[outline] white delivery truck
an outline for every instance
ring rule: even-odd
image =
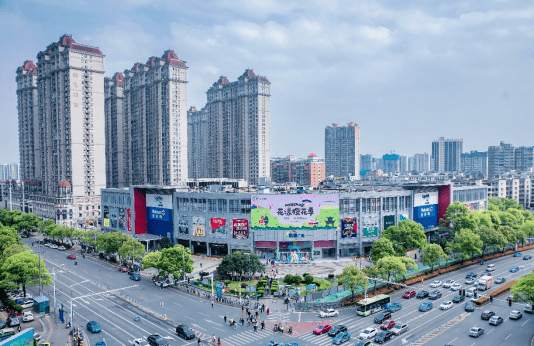
[[[487,275],[480,277],[479,282],[477,287],[480,291],[484,291],[488,289],[492,286],[493,282],[493,278],[490,276],[485,276]]]

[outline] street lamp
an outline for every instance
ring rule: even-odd
[[[57,311],[55,310],[57,306],[56,301],[56,278],[55,265],[53,268],[53,272],[49,274],[54,275],[54,286],[53,290],[54,304],[54,313]],[[66,264],[62,264],[58,266],[61,267],[65,265]],[[62,271],[58,272],[61,273]]]
[[[73,287],[79,284],[82,284],[90,281],[91,280],[87,280],[77,283],[74,284],[68,287],[71,289],[70,305],[71,313],[71,325],[73,325],[73,304],[72,287]]]

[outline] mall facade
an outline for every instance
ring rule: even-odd
[[[221,256],[237,251],[252,251],[260,257],[290,262],[305,261],[321,258],[332,258],[368,255],[374,241],[380,238],[383,230],[404,220],[412,220],[422,224],[429,237],[437,228],[439,219],[444,216],[449,205],[457,200],[465,204],[471,210],[485,210],[487,206],[487,186],[456,186],[452,183],[412,184],[392,186],[359,186],[334,190],[323,189],[301,193],[271,193],[267,187],[249,191],[221,186],[210,186],[210,190],[201,192],[185,187],[134,186],[123,189],[102,189],[102,223],[104,231],[120,231],[143,240],[157,241],[163,237],[169,238],[173,244],[181,244],[191,249],[194,254]]]

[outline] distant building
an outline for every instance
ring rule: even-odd
[[[360,170],[363,171],[368,171],[374,169],[374,159],[372,155],[368,154],[364,155],[360,155]]]
[[[280,184],[291,182],[295,182],[300,185],[308,186],[311,185],[315,186],[325,179],[325,161],[312,153],[305,158],[295,158],[290,155],[283,158],[271,158],[271,181]]]
[[[432,148],[431,169],[435,172],[455,172],[460,171],[461,163],[461,155],[463,151],[463,139],[446,139],[442,137],[432,142]]]
[[[339,124],[334,124],[325,128],[325,152],[326,174],[328,176],[332,175],[336,177],[354,176],[359,180],[360,170],[360,131],[358,125],[354,123],[350,123],[346,126],[339,126]]]
[[[534,147],[517,147],[514,152],[515,170],[518,172],[527,172],[531,171],[534,165]]]
[[[16,181],[20,180],[20,164],[16,163],[13,163],[9,164],[0,164],[0,180],[16,180]]]
[[[427,153],[415,153],[413,159],[413,166],[409,169],[410,171],[421,172],[426,172],[430,171],[430,155]]]
[[[384,154],[382,158],[382,162],[383,166],[382,169],[384,173],[396,173],[400,172],[400,156],[395,154]]]
[[[484,175],[488,175],[488,153],[486,152],[471,151],[470,153],[462,153],[461,158],[461,171],[467,174],[475,174],[479,173]]]
[[[409,172],[408,163],[408,157],[400,154],[399,161],[400,159],[399,166],[400,164],[399,171],[403,173],[408,172]]]
[[[516,148],[510,144],[508,144],[501,142],[499,146],[492,146],[488,147],[488,177],[494,177],[508,173],[514,170],[520,173],[533,171],[532,170],[534,163],[534,147],[520,147]]]

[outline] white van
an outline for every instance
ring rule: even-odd
[[[473,296],[474,296],[474,292],[478,289],[477,288],[476,286],[472,287],[471,287],[466,290],[466,296],[470,297]]]
[[[486,269],[486,271],[494,271],[495,269],[495,264],[489,264]]]

